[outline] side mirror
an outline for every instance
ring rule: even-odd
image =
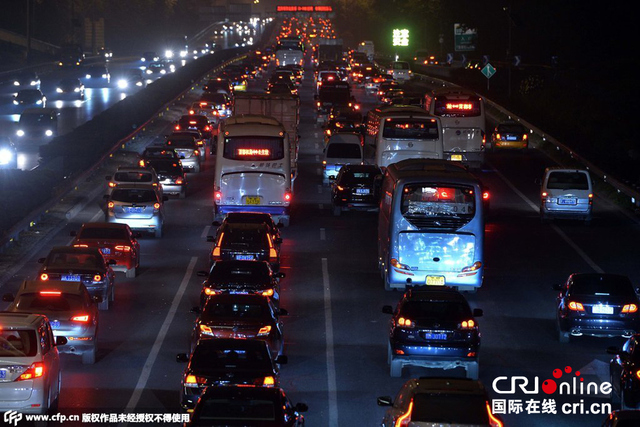
[[[636,293],[639,293],[640,295],[640,287],[638,287],[635,289]]]
[[[46,260],[46,258],[39,258],[37,261],[38,263],[43,264]]]
[[[105,175],[105,180],[110,181],[111,181],[112,177],[111,175],[107,175],[106,177]]]
[[[274,239],[274,243],[277,244],[281,244],[283,243],[283,239],[279,237],[277,237]]]
[[[168,201],[169,199],[169,197],[165,195],[163,195],[162,200],[164,202]]]
[[[195,306],[190,309],[190,313],[199,314],[201,313],[201,311],[199,307],[197,306]]]
[[[391,397],[389,396],[383,396],[377,398],[377,405],[380,406],[391,406],[393,405],[393,401]]]
[[[77,232],[74,230],[73,230],[69,232],[69,234],[72,238],[73,237],[77,236]]]
[[[209,274],[205,271],[199,271],[195,274],[199,277],[207,277],[208,275]]]
[[[392,306],[388,305],[386,305],[382,307],[382,312],[385,314],[393,314],[393,310]]]
[[[189,361],[189,359],[186,353],[180,353],[176,355],[176,361],[180,363],[185,363]]]
[[[286,277],[286,274],[283,272],[278,272],[274,274],[274,277],[281,279]]]
[[[57,336],[59,337],[55,337],[55,345],[58,346],[66,345],[68,341],[66,337],[62,336]]]
[[[215,242],[215,240],[214,236],[207,236],[206,239],[207,242],[211,242],[211,243]]]
[[[475,308],[477,309],[473,309],[473,317],[482,317],[483,315],[483,310],[481,309]]]
[[[619,355],[623,352],[621,350],[614,346],[613,346],[606,348],[606,353],[608,354],[615,355]]]
[[[288,362],[288,357],[285,355],[279,355],[281,356],[277,356],[274,361],[276,364],[280,364],[280,365],[289,363]]]
[[[562,290],[562,285],[560,284],[554,284],[553,286],[552,284],[552,289],[556,291],[562,291],[563,289]]]
[[[213,221],[212,224],[213,226],[217,226],[216,227],[221,225],[222,224],[218,221]]]
[[[118,262],[114,259],[109,259],[108,261],[108,265],[116,265],[117,263]]]
[[[103,195],[103,199],[105,200],[109,200],[110,196],[108,195]]]
[[[277,312],[278,315],[281,316],[288,316],[289,314],[289,313],[286,309],[282,308],[280,308]]]
[[[95,302],[97,304],[101,303],[103,300],[102,296],[98,295],[96,295],[91,298],[93,302]]]
[[[302,403],[296,403],[295,407],[294,405],[294,410],[297,412],[304,412],[308,411],[308,407],[306,404]]]
[[[2,300],[5,302],[12,302],[16,299],[15,298],[12,293],[7,293],[2,296]]]

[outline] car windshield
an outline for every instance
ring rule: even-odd
[[[179,121],[179,126],[190,127],[205,126],[209,123],[207,117],[194,115],[190,115],[188,116],[183,116]]]
[[[11,357],[34,357],[37,353],[38,346],[37,348],[36,334],[34,330],[20,330],[14,329],[8,330],[4,329],[0,329],[0,358]]]
[[[213,398],[204,400],[200,408],[199,416],[197,421],[194,421],[199,425],[211,425],[211,420],[226,420],[259,422],[276,420],[276,402],[262,398],[258,399],[247,398],[243,399],[233,398]]]
[[[336,88],[328,86],[326,87],[321,87],[319,94],[319,97],[322,102],[327,102],[337,104],[347,104],[351,101],[349,89],[345,88]]]
[[[245,346],[240,346],[233,345],[237,348],[224,348],[214,340],[201,341],[194,351],[190,364],[190,368],[200,373],[212,372],[231,369],[235,371],[240,370],[255,370],[264,369],[271,370],[271,358],[266,346],[255,346],[251,345],[246,348],[238,348]]]
[[[439,186],[424,184],[411,184],[404,187],[402,194],[401,211],[404,216],[439,217],[473,217],[475,214],[475,199],[472,187],[447,185]]]
[[[23,90],[19,91],[18,96],[18,97],[31,98],[36,98],[41,97],[41,93],[39,90],[35,89],[31,90],[32,89],[26,89],[28,90]]]
[[[168,158],[172,159],[176,157],[176,156],[175,152],[170,149],[166,150],[162,149],[146,149],[143,153],[143,157],[148,158]]]
[[[212,301],[212,302],[206,305],[202,318],[205,320],[216,318],[253,319],[258,318],[264,318],[267,314],[267,307],[259,304],[227,303],[216,303]]]
[[[150,189],[115,189],[110,197],[112,201],[127,203],[136,203],[136,204],[157,202],[157,199],[155,191]]]
[[[49,114],[27,113],[29,114],[21,114],[19,122],[22,125],[30,126],[43,125],[49,125],[54,122],[54,118]]]
[[[511,124],[500,124],[497,129],[498,132],[503,133],[526,133],[526,130],[522,125],[515,123]]]
[[[48,312],[55,311],[66,312],[71,311],[76,312],[83,309],[83,299],[80,295],[63,293],[59,295],[58,294],[50,295],[43,295],[39,293],[28,293],[19,295],[15,303],[16,308],[20,311],[27,312]]]
[[[159,162],[152,162],[151,164],[157,174],[162,175],[181,175],[184,173],[178,163],[172,162],[161,161]]]
[[[362,155],[360,144],[348,143],[330,143],[327,148],[326,158],[338,158],[361,159]]]
[[[259,248],[268,247],[267,235],[267,231],[266,227],[251,227],[233,226],[226,230],[223,237],[222,244],[225,247],[240,248],[244,247],[249,248]]]
[[[60,83],[61,86],[68,87],[78,87],[81,85],[80,84],[79,80],[75,79],[63,79]]]
[[[114,176],[114,180],[118,182],[146,183],[151,183],[153,177],[151,173],[147,171],[139,171],[141,172],[133,171],[126,171],[124,172],[116,172]]]
[[[411,419],[412,422],[420,422],[453,425],[489,425],[486,399],[480,395],[458,394],[434,394],[421,393],[415,395],[413,399],[414,404]]]
[[[405,302],[402,306],[400,312],[402,316],[413,320],[424,319],[436,319],[444,321],[454,321],[463,320],[471,317],[470,309],[463,303],[455,301],[431,301],[411,300]]]
[[[393,69],[396,70],[409,70],[409,64],[406,62],[394,62],[393,65]]]
[[[564,172],[556,171],[550,173],[547,184],[547,189],[560,189],[585,190],[589,190],[589,184],[587,174],[583,172],[573,171],[575,172]]]
[[[86,227],[81,230],[77,237],[79,239],[93,239],[116,240],[129,240],[129,237],[126,228],[98,227]]]
[[[93,269],[104,267],[104,263],[96,255],[88,253],[58,252],[52,252],[46,260],[46,266],[49,268],[64,268]]]
[[[573,275],[570,291],[571,295],[609,296],[619,296],[635,298],[635,293],[631,282],[626,276],[610,275],[588,274]]]

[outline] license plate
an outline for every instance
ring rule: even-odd
[[[461,161],[463,160],[463,156],[462,155],[454,154],[456,155],[451,155],[451,161]]]
[[[59,321],[53,320],[55,321],[50,321],[50,324],[52,329],[56,329],[60,327],[60,321]]]
[[[506,140],[509,141],[517,141],[517,136],[512,136],[508,135],[507,137],[506,135]]]
[[[245,204],[250,205],[259,205],[260,203],[260,197],[255,197],[247,196],[245,199]]]
[[[80,282],[81,280],[81,276],[79,275],[62,275],[61,278],[62,281],[71,281]]]
[[[255,259],[256,258],[252,255],[236,255],[235,258],[237,260],[254,261]]]
[[[429,340],[446,340],[447,338],[447,334],[445,333],[424,333],[424,339]]]
[[[142,213],[144,208],[142,207],[130,207],[125,209],[125,211],[128,213]]]
[[[426,285],[431,286],[444,286],[445,284],[445,277],[443,276],[427,276],[426,279]]]
[[[101,248],[100,250],[102,254],[108,255],[111,254],[111,249],[109,248]]]
[[[365,194],[365,195],[370,193],[370,189],[366,188],[363,189],[361,188],[357,189],[356,190],[356,194]]]
[[[4,369],[0,369],[0,379],[4,379],[6,378],[6,374],[8,372]]]
[[[592,307],[592,312],[595,314],[613,314],[613,307],[609,306],[601,305],[596,305]]]
[[[561,205],[576,205],[577,203],[577,199],[573,198],[562,198],[558,199],[558,204]]]

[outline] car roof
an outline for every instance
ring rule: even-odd
[[[26,293],[35,293],[46,290],[50,290],[61,291],[66,294],[83,295],[85,287],[81,282],[73,282],[57,280],[49,280],[45,281],[33,280],[25,280],[18,291],[18,295]]]
[[[484,386],[480,381],[463,378],[447,378],[421,377],[410,381],[415,381],[415,385],[414,394],[434,392],[438,393],[459,394],[468,394],[484,396],[486,395],[486,390]]]
[[[280,398],[283,393],[282,389],[271,387],[257,387],[235,386],[226,386],[222,387],[207,387],[202,395],[207,397],[216,396],[220,396],[220,397],[233,395],[240,396],[251,396],[256,398],[265,397],[271,398],[276,397]]]
[[[381,174],[382,172],[380,168],[376,165],[370,164],[361,165],[353,164],[347,164],[340,168],[346,172],[362,172],[367,171],[377,172]]]
[[[264,348],[268,346],[267,342],[262,340],[250,340],[230,338],[218,338],[214,339],[209,339],[201,340],[197,343],[195,352],[199,348],[205,347],[212,348],[235,349],[257,349]]]
[[[224,222],[231,223],[241,223],[245,222],[252,223],[262,223],[266,222],[268,223],[273,222],[273,219],[269,213],[253,212],[229,212],[225,218]]]
[[[220,293],[212,295],[208,298],[205,306],[212,303],[226,303],[249,304],[253,304],[268,305],[268,299],[261,295],[257,294],[240,294]]]
[[[4,312],[0,312],[0,327],[3,329],[26,328],[27,327],[37,327],[42,321],[46,319],[46,316],[40,314],[28,313]]]
[[[116,223],[96,222],[88,222],[90,223],[86,223],[82,224],[81,228],[84,229],[90,228],[97,229],[95,228],[106,229],[127,229],[127,224]]]
[[[572,169],[560,167],[550,167],[545,169],[545,173],[558,172],[570,172],[585,173],[589,174],[589,171],[585,169]]]
[[[115,171],[118,172],[137,172],[141,173],[145,172],[149,173],[153,173],[152,169],[147,167],[133,166],[121,166]]]

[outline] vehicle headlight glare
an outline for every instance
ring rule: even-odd
[[[125,88],[128,86],[128,82],[126,80],[122,79],[120,79],[117,83],[118,88],[124,89]]]
[[[17,136],[22,137],[26,134],[25,133],[22,129],[20,129],[16,132]]]
[[[45,135],[48,137],[54,136],[53,135],[53,134],[52,130],[49,129],[45,131]]]
[[[5,165],[9,163],[10,163],[13,158],[13,154],[10,149],[5,148],[4,149],[0,149],[0,164]]]

